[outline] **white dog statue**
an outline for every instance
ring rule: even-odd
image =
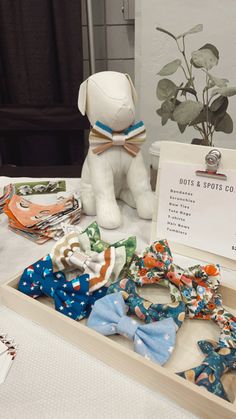
[[[134,86],[129,75],[111,71],[104,71],[91,76],[81,84],[79,91],[78,106],[81,113],[87,115],[92,127],[89,138],[90,146],[82,171],[81,188],[81,196],[84,212],[88,215],[97,215],[97,221],[100,226],[109,229],[113,229],[119,227],[121,223],[121,213],[115,198],[121,199],[130,206],[137,209],[139,217],[146,219],[152,219],[153,195],[150,185],[150,181],[142,157],[140,146],[146,137],[145,128],[142,122],[135,123],[135,104],[137,96]]]

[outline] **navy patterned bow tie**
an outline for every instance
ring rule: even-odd
[[[229,401],[228,397],[221,382],[221,376],[226,372],[232,370],[236,370],[236,349],[227,347],[220,347],[216,342],[206,341],[199,341],[198,344],[203,353],[207,355],[206,356],[201,365],[183,372],[178,373],[178,375],[198,385],[205,387],[209,391],[216,395],[224,399]]]
[[[90,285],[90,274],[81,274],[71,281],[67,281],[63,272],[53,272],[52,260],[49,254],[42,259],[25,269],[20,279],[18,286],[18,290],[34,298],[37,298],[44,295],[48,296],[54,299],[55,309],[70,318],[78,320],[89,315],[92,307],[96,300],[106,295],[107,291],[107,287],[102,287],[92,293],[89,291]]]

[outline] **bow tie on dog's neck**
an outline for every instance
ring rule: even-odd
[[[114,132],[111,128],[104,124],[99,121],[97,121],[90,132],[89,141],[92,148],[93,153],[99,154],[110,148],[114,146],[122,146],[127,152],[133,156],[133,157],[137,155],[143,142],[146,140],[146,130],[143,122],[141,121],[138,122],[121,132]]]

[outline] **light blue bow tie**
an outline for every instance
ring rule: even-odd
[[[134,342],[134,350],[141,355],[161,365],[167,362],[174,348],[176,336],[176,327],[172,318],[168,318],[161,321],[155,322],[148,324],[141,325],[135,320],[126,315],[128,309],[124,301],[121,293],[117,293],[107,295],[98,301],[96,301],[87,322],[87,326],[106,336],[108,335],[119,334],[128,338]]]

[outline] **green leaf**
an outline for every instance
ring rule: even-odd
[[[192,34],[197,33],[203,31],[203,24],[199,24],[197,25],[196,25],[188,31],[184,34]]]
[[[170,32],[162,28],[158,27],[156,27],[156,31],[157,30],[164,33],[168,35],[174,39],[176,40],[175,34],[174,36],[171,32]]]
[[[179,124],[182,125],[187,125],[196,118],[200,113],[203,108],[203,104],[199,102],[196,102],[188,100],[184,102],[183,102],[176,107],[173,113],[174,120]]]
[[[187,93],[189,93],[195,96],[196,98],[197,94],[197,93],[195,89],[188,87],[184,87],[182,88],[178,88],[179,91],[182,91],[182,94]]]
[[[217,94],[219,94],[223,96],[228,97],[236,95],[236,87],[223,87],[221,88],[217,88],[212,91],[212,93],[211,97],[212,97]]]
[[[183,102],[179,101],[176,97],[171,99],[170,100],[173,105],[173,110],[170,115],[170,119],[175,122],[175,120],[173,116],[173,112],[176,107],[181,103]]]
[[[161,116],[161,121],[162,125],[165,125],[167,123],[168,119],[172,118],[172,114],[175,107],[174,103],[172,101],[168,100],[167,100],[162,103],[161,108],[160,108],[156,111],[159,116]]]
[[[210,106],[211,113],[212,112],[217,116],[221,115],[226,112],[228,105],[228,101],[227,97],[221,96],[220,96],[214,100]]]
[[[220,131],[225,133],[228,134],[232,133],[233,129],[233,123],[232,119],[228,113],[226,113],[223,118],[219,119],[221,120],[217,122],[215,126],[215,131]]]
[[[169,113],[173,112],[173,111],[175,107],[173,101],[169,100],[167,100],[163,102],[161,106],[161,108],[165,113]]]
[[[217,59],[218,61],[219,59],[219,53],[218,49],[212,44],[208,43],[206,44],[198,50],[203,50],[207,49],[210,50]]]
[[[218,64],[218,59],[216,55],[216,52],[213,52],[214,48],[207,48],[207,46],[211,46],[211,44],[206,44],[205,46],[195,51],[191,54],[191,63],[197,68],[204,68],[208,70],[209,70],[214,66]],[[218,51],[215,47],[216,51]]]
[[[162,109],[160,108],[156,110],[156,113],[160,116],[162,117],[163,113]]]
[[[189,125],[191,126],[195,125],[200,124],[207,121],[207,108],[205,105],[197,117],[193,120],[191,122]],[[209,107],[208,108],[208,121],[211,122],[212,114]]]
[[[162,115],[162,120],[161,121],[163,127],[167,122],[169,118],[169,114],[167,113]]]
[[[188,125],[185,125],[177,124],[180,132],[183,133]]]
[[[165,78],[163,79],[162,79],[158,82],[156,94],[157,94],[157,98],[162,101],[163,100],[169,99],[173,96],[174,96],[177,90],[177,86],[170,80]]]
[[[160,108],[155,112],[161,117],[161,121],[162,125],[165,125],[170,117],[170,113],[165,111],[161,108]]]
[[[209,87],[212,87],[216,85],[216,86],[221,87],[227,87],[227,82],[228,84],[229,80],[224,78],[218,78],[210,74],[208,74],[211,82],[211,86]]]
[[[197,33],[202,31],[203,29],[203,24],[199,24],[195,26],[189,30],[178,36],[177,35],[177,39],[178,39],[183,36],[185,36],[191,34]]]
[[[161,76],[166,76],[174,74],[181,65],[181,60],[179,59],[175,59],[163,67],[157,74]]]

